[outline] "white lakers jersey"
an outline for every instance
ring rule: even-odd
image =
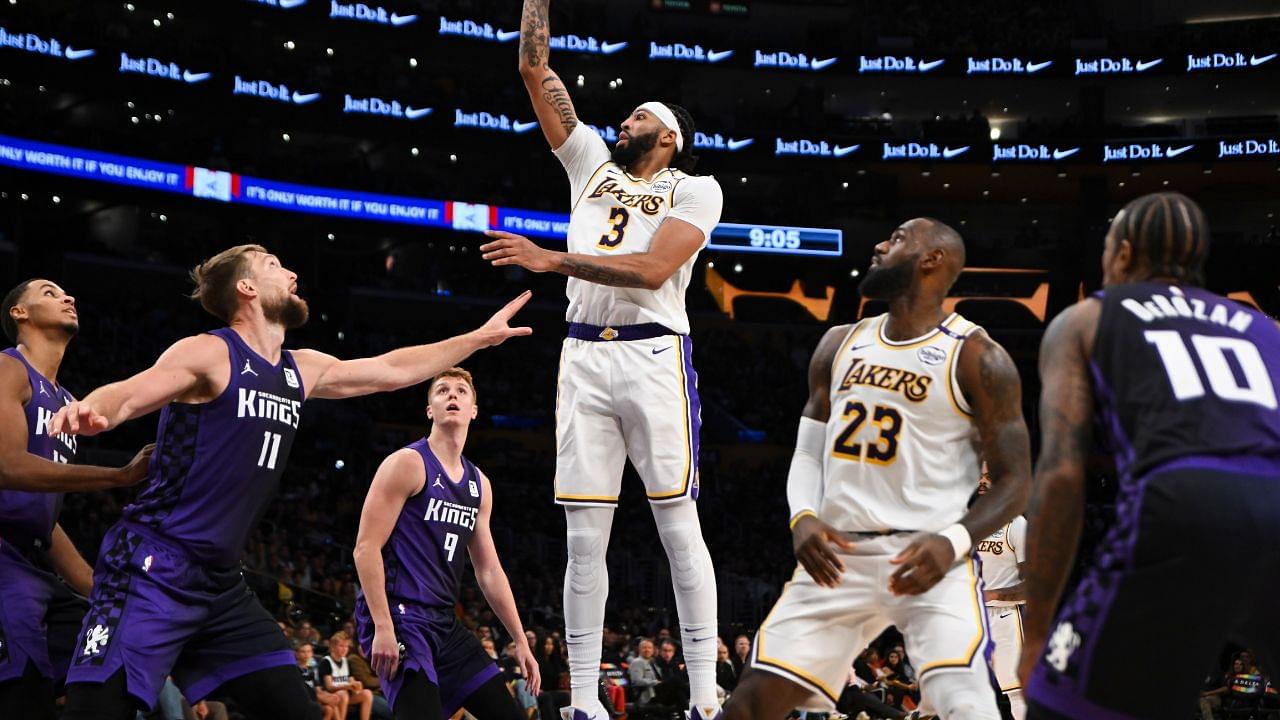
[[[955,374],[963,339],[980,328],[954,313],[932,331],[911,341],[893,342],[884,336],[888,314],[866,319],[853,326],[834,356],[823,487],[819,518],[839,530],[861,532],[896,530],[937,532],[963,517],[980,470],[972,416]]]
[[[1010,587],[1019,583],[1021,579],[1018,564],[1025,560],[1025,549],[1026,521],[1024,517],[1019,516],[984,540],[977,543],[976,548],[980,556],[982,579],[987,589],[1000,589]],[[988,601],[987,606],[1008,606],[1020,603],[1008,601]]]
[[[688,222],[703,231],[704,244],[721,217],[722,191],[713,176],[691,176],[672,168],[662,169],[649,180],[632,176],[610,159],[610,151],[602,139],[590,127],[580,123],[555,153],[564,165],[570,181],[572,203],[568,239],[568,252],[587,255],[606,256],[646,252],[658,227],[669,217]],[[657,290],[615,287],[569,277],[566,290],[569,300],[568,321],[607,326],[659,323],[681,335],[690,332],[684,297],[697,256],[696,252]]]

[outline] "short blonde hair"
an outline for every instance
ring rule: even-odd
[[[328,643],[330,646],[341,643],[350,643],[352,638],[344,631],[338,631],[329,638]]]
[[[470,388],[474,401],[476,398],[476,390],[472,376],[470,372],[460,367],[455,366],[445,370],[433,377],[428,389],[429,395],[437,381],[446,378],[458,378],[465,382]]]
[[[255,244],[244,244],[227,249],[199,264],[191,270],[190,276],[196,287],[190,297],[198,301],[205,310],[228,324],[238,308],[236,285],[239,280],[252,275],[249,253],[268,253],[265,247]]]

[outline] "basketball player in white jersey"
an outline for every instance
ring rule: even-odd
[[[918,669],[924,703],[946,720],[999,720],[987,659],[989,640],[981,583],[970,545],[1011,521],[1025,505],[1030,467],[1028,433],[1022,416],[1020,379],[1008,354],[973,323],[943,309],[943,301],[964,265],[964,244],[955,230],[935,220],[920,217],[900,225],[876,250],[860,290],[864,297],[888,301],[889,313],[829,330],[815,351],[809,370],[810,395],[803,411],[787,489],[798,568],[756,636],[751,665],[725,709],[726,720],[780,720],[792,709],[832,710],[856,654],[889,625],[896,625],[905,635],[906,649]],[[992,470],[993,489],[966,510],[982,454]]]
[[[722,192],[713,176],[692,176],[694,125],[683,107],[655,101],[642,103],[621,124],[619,138],[612,152],[592,128],[580,123],[563,82],[549,66],[548,0],[525,0],[521,25],[520,71],[545,137],[569,174],[571,209],[567,252],[548,251],[515,234],[489,231],[493,240],[480,248],[494,266],[517,265],[536,272],[553,271],[567,275],[569,335],[563,346],[557,396],[557,459],[555,499],[567,509],[568,563],[563,596],[571,679],[571,706],[561,712],[569,720],[597,720],[608,717],[597,691],[607,584],[605,557],[624,464],[629,457],[642,478],[670,564],[691,691],[691,715],[707,720],[719,714],[715,682],[717,599],[713,565],[702,536],[696,509],[700,412],[684,297],[696,256],[721,218]]]
[[[1022,625],[1022,609],[1027,599],[1022,581],[1025,557],[1026,518],[1020,515],[977,544],[983,583],[986,589],[984,595],[991,639],[994,644],[993,667],[1000,691],[1008,698],[1014,720],[1025,720],[1026,705],[1017,675],[1017,666],[1021,657],[1023,636]],[[990,491],[991,481],[987,466],[984,461],[977,491],[980,497]]]

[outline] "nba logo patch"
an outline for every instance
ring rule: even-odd
[[[283,370],[286,383],[289,387],[297,389],[299,386],[299,382],[296,374],[294,370],[290,368],[285,368]]]
[[[479,497],[479,490],[477,484],[474,480],[469,480],[468,483],[470,493],[472,497]]]
[[[926,346],[919,349],[917,353],[918,359],[923,363],[929,365],[941,365],[946,359],[946,353],[937,347],[931,346]]]

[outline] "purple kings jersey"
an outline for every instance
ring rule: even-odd
[[[1198,287],[1145,282],[1108,288],[1101,294],[1102,306],[1090,369],[1098,401],[1097,408],[1122,477],[1141,477],[1157,466],[1184,456],[1255,456],[1280,458],[1280,330],[1268,316]]]
[[[204,404],[169,403],[161,413],[146,489],[123,512],[125,521],[151,528],[164,538],[178,543],[201,563],[222,569],[238,564],[250,534],[276,491],[297,430],[304,396],[300,374],[289,351],[282,351],[280,362],[273,366],[249,347],[232,328],[225,328],[211,332],[227,342],[231,372],[227,388],[214,400]]]
[[[449,477],[424,438],[408,446],[419,454],[426,469],[426,479],[423,489],[405,502],[392,533],[382,551],[386,576],[386,591],[393,610],[398,600],[429,606],[452,608],[456,601],[468,545],[476,525],[482,498],[482,485],[478,469],[463,457],[463,477],[456,480]]]
[[[7,348],[2,353],[21,362],[26,369],[31,389],[31,398],[25,406],[28,435],[27,451],[44,459],[67,464],[74,459],[77,446],[77,437],[63,434],[51,438],[48,433],[49,423],[57,411],[74,399],[72,395],[46,378],[31,366],[17,348]],[[62,493],[41,493],[12,490],[0,490],[0,539],[26,544],[38,541],[45,549],[50,546],[52,529],[56,523],[62,500]]]

